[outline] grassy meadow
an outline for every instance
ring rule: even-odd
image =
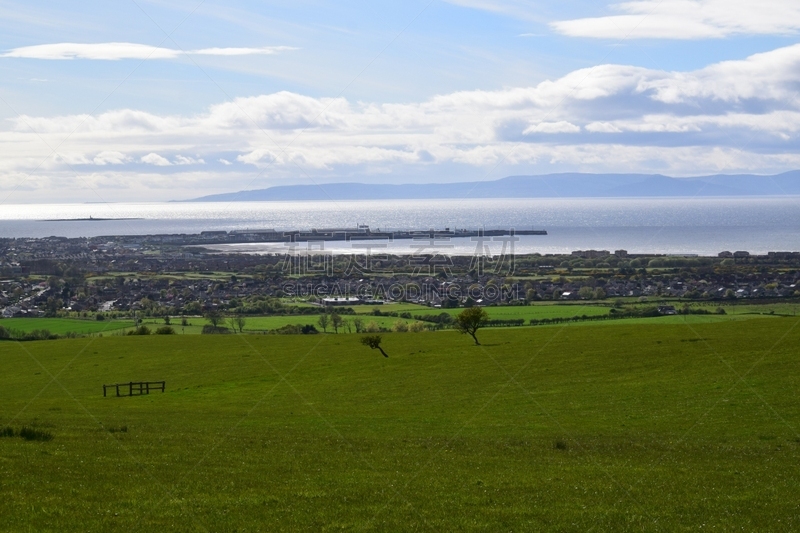
[[[624,318],[627,323],[704,323],[747,319],[759,317],[795,317],[800,306],[786,302],[766,303],[732,302],[693,303],[693,308],[706,309],[712,312],[718,307],[722,307],[726,314],[668,316],[652,318]],[[613,301],[599,301],[565,302],[542,302],[521,306],[491,306],[485,308],[492,320],[524,319],[526,326],[530,320],[581,317],[593,317],[609,315]],[[12,318],[0,319],[0,326],[19,331],[47,330],[58,335],[73,333],[81,335],[120,335],[132,329],[134,324],[131,319],[109,319],[99,322],[91,315],[84,318]],[[385,313],[409,313],[413,316],[434,316],[445,313],[455,316],[464,309],[441,309],[407,303],[393,303],[380,306],[353,306],[356,315],[343,315],[344,319],[350,321],[358,317],[366,324],[373,322],[381,328],[390,329],[398,320],[410,325],[418,319],[373,315],[375,310]],[[263,333],[289,325],[313,325],[320,329],[317,314],[303,315],[248,316],[244,331],[250,333]],[[206,322],[201,316],[188,316],[188,326],[181,326],[180,317],[172,317],[172,326],[177,334],[200,334]],[[161,318],[144,318],[142,323],[153,330],[165,324]],[[626,302],[625,308],[652,307],[655,302]],[[671,302],[679,309],[685,302]],[[310,304],[292,302],[291,305],[310,306]],[[569,326],[581,326],[586,324],[579,322]]]
[[[0,326],[7,328],[27,332],[35,330],[47,330],[52,333],[62,335],[67,333],[88,334],[109,333],[128,328],[132,328],[134,324],[133,320],[110,320],[98,321],[94,318],[88,319],[53,318],[2,318],[0,322]]]
[[[800,358],[800,320],[787,317],[710,323],[588,323],[581,327],[498,328],[479,331],[482,347],[454,331],[382,335],[388,359],[360,344],[358,335],[255,336],[91,337],[39,342],[0,342],[0,429],[29,427],[52,436],[47,442],[0,435],[0,531],[660,531],[733,530],[788,531],[800,528]],[[166,379],[168,392],[130,398],[102,398],[102,383]]]

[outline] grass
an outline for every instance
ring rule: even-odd
[[[796,354],[800,331],[796,318],[691,324],[623,323],[600,327],[511,328],[479,331],[482,348],[455,332],[382,335],[389,360],[359,344],[360,335],[112,337],[0,344],[0,427],[28,427],[53,434],[52,442],[0,439],[0,529],[11,531],[127,531],[135,528],[168,531],[415,531],[609,531],[792,530],[800,527],[797,499],[800,451],[800,376]],[[130,398],[102,398],[102,383],[166,379],[168,392]]]
[[[753,304],[738,302],[712,303],[693,306],[713,311],[720,306],[726,310],[727,315],[697,315],[636,319],[623,319],[627,323],[700,323],[717,322],[774,316],[794,316],[797,306],[791,303]],[[512,319],[524,319],[526,326],[531,319],[562,318],[571,318],[575,316],[601,316],[609,314],[611,301],[601,302],[538,302],[532,305],[487,307],[487,311],[491,319],[507,320]],[[91,319],[54,318],[12,318],[0,320],[0,326],[21,331],[48,330],[52,333],[62,335],[68,332],[83,334],[109,334],[120,333],[133,327],[133,320],[116,320],[98,321]],[[380,327],[390,329],[399,320],[409,324],[417,320],[372,315],[374,308],[384,312],[409,313],[413,316],[438,315],[444,312],[454,316],[464,309],[439,309],[413,304],[398,303],[379,306],[354,306],[357,316],[343,315],[344,319],[351,321],[358,316],[367,324],[373,321]],[[271,316],[264,317],[248,316],[245,332],[254,333],[277,329],[286,325],[313,325],[319,329],[318,321],[319,315]],[[173,317],[172,326],[177,334],[200,334],[206,321],[201,317],[187,317],[191,325],[182,328],[179,317]],[[162,319],[148,318],[141,322],[154,330],[163,324]],[[639,307],[651,307],[657,303],[633,304]]]
[[[133,320],[114,320],[98,321],[94,319],[48,318],[5,318],[0,320],[0,325],[8,329],[14,329],[26,332],[37,330],[48,330],[52,333],[61,335],[69,332],[83,334],[105,333],[127,328],[133,327]]]
[[[610,306],[588,303],[550,304],[539,304],[524,306],[509,306],[489,307],[485,308],[491,319],[514,319],[521,318],[527,321],[531,319],[558,318],[570,318],[574,316],[600,316],[609,314]],[[454,315],[458,314],[464,309],[452,309],[447,311]]]
[[[53,435],[48,431],[38,429],[34,428],[24,427],[19,431],[19,437],[20,437],[27,441],[36,441],[47,442],[53,439]]]
[[[263,331],[276,329],[289,324],[299,324],[303,325],[308,324],[314,325],[318,330],[323,331],[318,323],[319,315],[302,315],[298,316],[248,317],[244,331]],[[378,326],[389,328],[399,320],[408,323],[416,322],[413,320],[409,320],[392,317],[367,316],[361,315],[356,316],[348,315],[342,315],[343,319],[348,320],[352,322],[355,318],[361,318],[365,326],[374,321]],[[327,331],[332,332],[333,328],[329,326]]]

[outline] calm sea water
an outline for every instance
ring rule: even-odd
[[[522,236],[515,246],[516,253],[563,253],[578,249],[625,249],[633,253],[657,253],[714,255],[723,250],[745,250],[755,254],[773,251],[800,251],[800,197],[775,198],[663,199],[536,199],[356,201],[346,202],[281,202],[23,205],[0,205],[0,237],[91,236],[145,234],[196,233],[209,230],[276,229],[281,230],[332,227],[354,227],[361,223],[380,230],[441,228],[547,229],[548,236]],[[443,251],[454,254],[472,254],[477,244],[467,239],[454,239],[446,243],[433,243]],[[283,245],[242,245],[229,248],[245,252],[286,251]],[[422,244],[409,241],[397,241],[387,245],[395,253],[413,253]],[[135,218],[140,220],[49,222],[42,219]],[[325,243],[326,249],[338,253],[353,253],[353,248],[348,243]],[[500,253],[503,242],[488,242],[491,253]]]

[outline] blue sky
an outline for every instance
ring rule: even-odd
[[[520,0],[406,0],[402,2],[238,1],[233,2],[124,0],[115,2],[0,2],[0,201],[7,203],[66,201],[157,201],[289,183],[463,181],[552,172],[657,172],[679,176],[719,173],[770,173],[800,168],[798,149],[800,69],[800,5],[793,1],[637,0],[626,2],[544,2]]]

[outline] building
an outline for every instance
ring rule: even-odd
[[[605,257],[609,256],[610,252],[606,250],[579,250],[571,252],[571,257],[577,257],[587,259],[591,259]]]
[[[337,297],[335,298],[326,298],[322,300],[323,305],[328,306],[339,306],[358,305],[366,303],[357,297],[347,297],[341,298]]]

